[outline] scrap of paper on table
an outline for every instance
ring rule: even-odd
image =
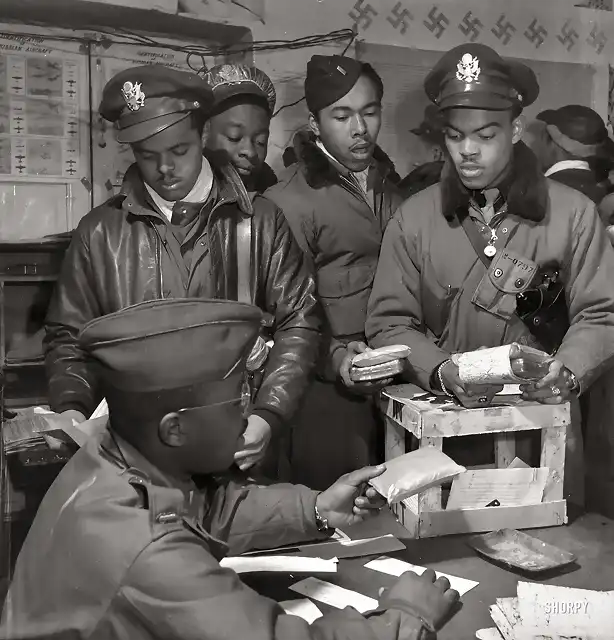
[[[283,610],[288,614],[303,618],[308,624],[311,624],[323,615],[319,608],[310,600],[305,598],[306,599],[300,599],[284,601],[279,603]]]
[[[398,577],[408,571],[412,571],[420,575],[426,571],[427,567],[417,566],[401,560],[384,556],[373,560],[366,564],[365,568],[375,570],[393,576]],[[461,596],[480,584],[474,581],[440,572],[436,572],[437,577],[444,577],[448,579],[452,588],[459,592]]]
[[[222,567],[234,570],[237,574],[259,572],[311,573],[336,573],[338,562],[336,558],[330,559],[296,556],[265,555],[261,556],[236,556],[223,558],[220,563]]]
[[[481,629],[476,632],[476,640],[506,640],[503,636],[499,631],[497,627]]]
[[[494,501],[498,501],[500,506],[505,507],[538,504],[542,502],[544,490],[549,476],[549,468],[545,467],[538,468],[488,469],[470,470],[457,476],[453,481],[446,510],[455,510],[487,507]]]
[[[405,550],[405,545],[391,534],[371,538],[352,540],[343,532],[336,540],[334,536],[326,540],[297,545],[288,546],[262,551],[247,552],[242,556],[271,555],[275,554],[292,555],[298,555],[306,557],[317,557],[325,559],[355,558],[363,556],[376,555]]]
[[[520,626],[521,622],[518,607],[518,598],[497,598],[496,603],[489,608],[490,614],[493,621],[497,627],[504,640],[516,640],[517,634],[516,628]]]
[[[535,583],[519,582],[517,588],[518,609],[521,621],[521,630],[524,637],[548,636],[554,639],[563,637],[586,638],[614,638],[614,591],[599,591]]]
[[[347,607],[352,607],[362,614],[377,609],[379,604],[377,600],[356,592],[318,579],[311,577],[298,582],[289,588],[302,595],[339,609],[343,609]]]

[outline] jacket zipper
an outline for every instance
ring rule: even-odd
[[[344,176],[340,174],[342,185],[350,194],[356,197],[367,205],[374,215],[376,214],[374,204],[369,203],[365,193],[360,190],[349,180]]]
[[[163,274],[161,263],[162,263],[162,245],[166,246],[167,243],[162,238],[155,224],[149,219],[148,222],[155,233],[156,237],[156,257],[158,277],[158,299],[164,299]],[[225,204],[236,202],[236,200],[228,199],[223,199],[214,205],[209,215],[212,215],[216,209]],[[206,231],[196,240],[197,244],[206,235]]]

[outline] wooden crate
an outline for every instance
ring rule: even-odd
[[[399,521],[414,538],[432,537],[450,534],[475,533],[507,528],[519,529],[562,525],[567,523],[566,502],[563,497],[566,433],[571,420],[570,404],[548,405],[525,402],[516,397],[499,397],[487,408],[449,410],[427,400],[411,399],[426,393],[415,385],[399,385],[383,390],[380,406],[385,419],[386,431],[385,455],[387,460],[406,454],[406,436],[408,432],[414,435],[420,447],[431,446],[442,449],[444,439],[483,434],[493,434],[495,445],[495,467],[505,469],[515,457],[515,433],[524,431],[542,430],[540,466],[550,468],[542,503],[525,506],[443,510],[441,487],[432,488],[392,507]]]

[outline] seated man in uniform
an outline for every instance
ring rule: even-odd
[[[614,363],[614,255],[592,201],[581,193],[544,177],[534,155],[521,141],[523,130],[522,110],[537,99],[539,87],[533,70],[522,64],[505,60],[486,45],[466,44],[447,52],[425,80],[426,93],[442,112],[448,157],[441,182],[405,201],[387,228],[369,305],[366,333],[372,347],[401,343],[411,347],[411,379],[422,387],[458,399],[466,406],[475,403],[487,406],[502,387],[474,386],[463,383],[451,354],[518,342],[552,353],[548,374],[534,384],[523,385],[524,399],[555,405],[574,399],[587,390]],[[574,419],[568,433],[568,454],[565,477],[568,498],[582,507],[582,456],[580,426]],[[558,290],[558,306],[517,309],[518,300],[531,289],[548,299]]]
[[[247,588],[233,571],[219,566],[224,555],[327,537],[334,527],[349,526],[378,511],[384,501],[363,484],[382,473],[384,467],[364,468],[342,477],[324,493],[293,485],[250,486],[229,471],[246,425],[243,412],[245,361],[258,335],[262,312],[254,306],[228,301],[185,299],[144,302],[89,322],[80,333],[79,344],[97,369],[110,409],[110,427],[99,437],[92,437],[65,467],[45,497],[19,557],[0,625],[1,638],[116,640],[122,639],[241,640],[247,638],[301,640],[313,639],[430,639],[457,603],[458,595],[444,578],[436,580],[433,572],[419,576],[409,573],[381,595],[379,609],[364,617],[350,609],[323,616],[311,626],[298,617],[286,615],[279,605]]]

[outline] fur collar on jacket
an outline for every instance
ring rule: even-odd
[[[499,188],[506,200],[509,214],[538,223],[544,219],[549,205],[549,199],[547,181],[540,169],[536,158],[532,151],[522,142],[518,142],[514,147],[512,172]],[[468,206],[472,192],[463,185],[453,164],[448,157],[444,166],[440,184],[442,199],[442,211],[447,220],[451,220],[455,217],[457,208],[463,208]]]
[[[312,132],[300,131],[295,134],[293,144],[295,155],[307,182],[311,188],[317,189],[339,182],[339,172],[323,152],[316,146],[316,136]],[[393,184],[399,181],[399,177],[395,170],[394,164],[387,154],[378,146],[376,146],[373,157],[374,162],[378,172],[379,186],[375,183],[378,190],[383,186],[383,182],[387,180]]]

